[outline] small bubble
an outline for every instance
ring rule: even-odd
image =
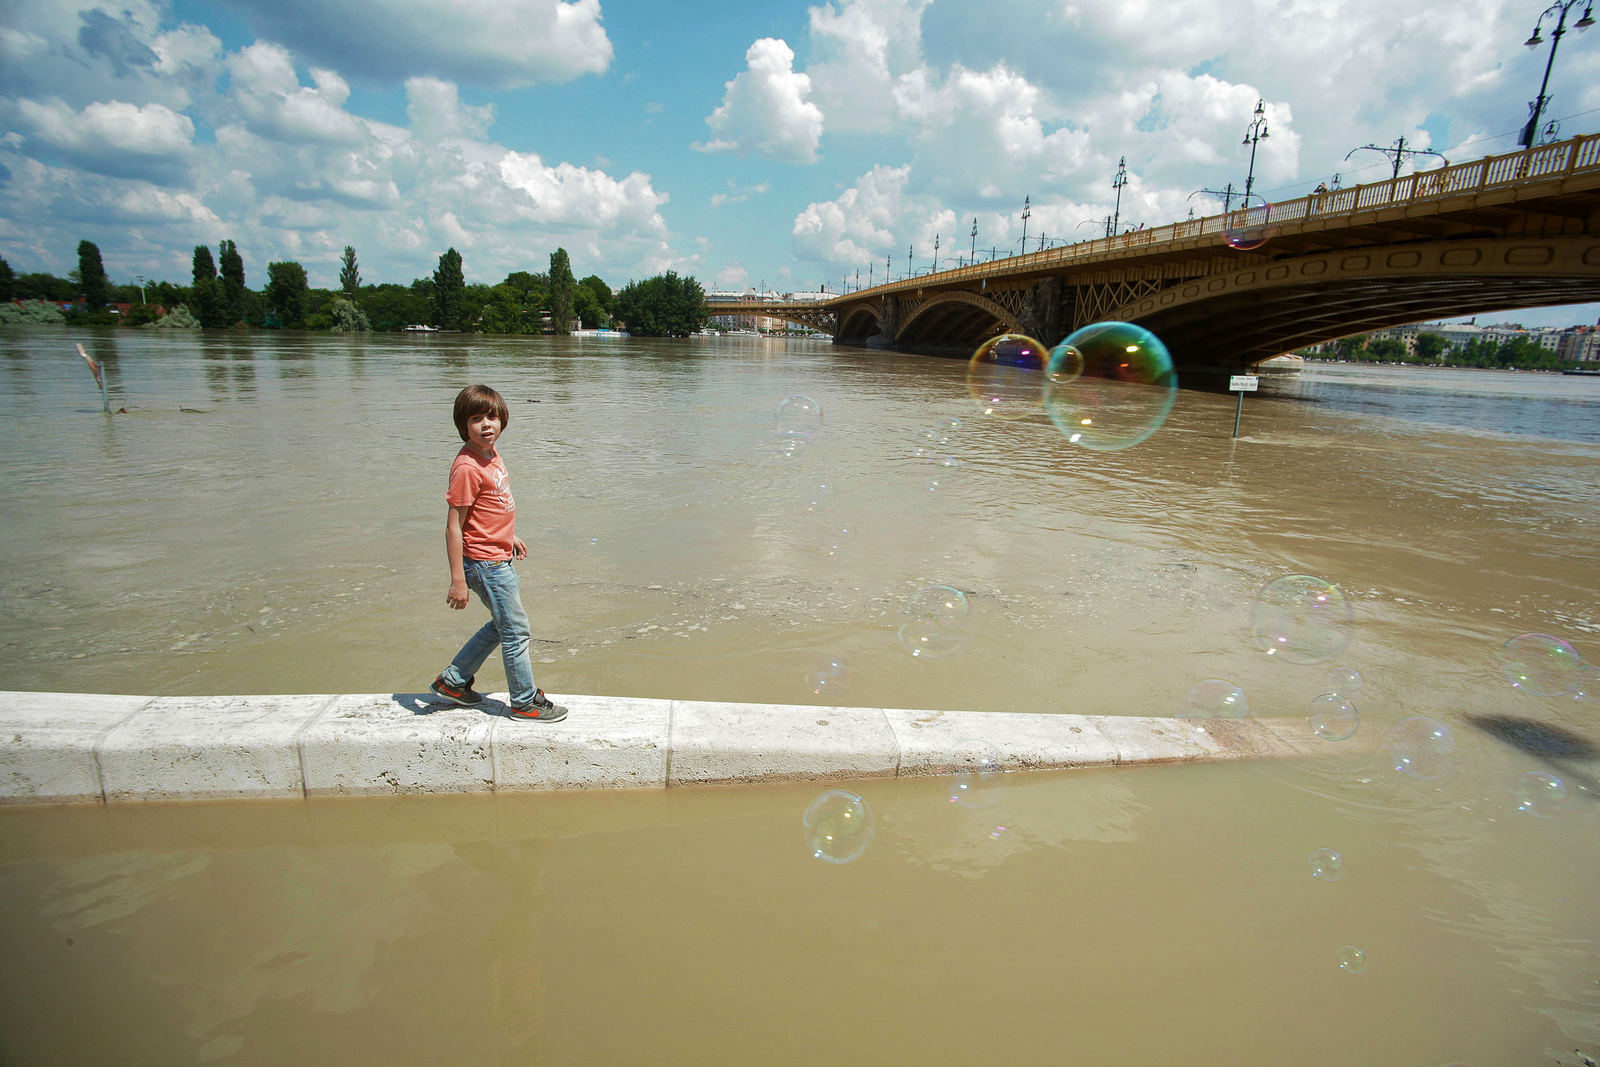
[[[864,853],[873,838],[875,822],[871,808],[863,798],[847,791],[835,789],[819,794],[803,813],[802,822],[806,842],[814,858],[833,864],[849,863]]]
[[[1367,968],[1363,950],[1355,946],[1345,945],[1338,950],[1339,968],[1351,974],[1360,974]]]
[[[1317,848],[1308,857],[1313,877],[1326,881],[1335,881],[1341,879],[1344,873],[1344,862],[1340,853],[1330,848]]]
[[[801,422],[810,423],[821,423],[823,412],[822,406],[817,400],[805,395],[795,395],[787,398],[777,408],[775,418],[780,424]]]
[[[1347,740],[1356,733],[1359,726],[1359,716],[1356,706],[1337,693],[1325,693],[1311,700],[1308,724],[1311,732],[1327,741],[1340,741]]]
[[[917,434],[915,438],[916,445],[919,451],[941,448],[948,444],[948,436],[937,429],[924,429]]]
[[[1386,747],[1395,770],[1413,778],[1427,780],[1439,777],[1448,769],[1450,756],[1456,747],[1453,732],[1445,723],[1426,716],[1411,716],[1400,721],[1389,731]]]
[[[949,477],[961,468],[959,460],[952,456],[946,455],[937,455],[927,461],[928,474],[926,484],[929,491],[936,491],[947,484]]]
[[[997,747],[986,741],[970,739],[958,744],[947,757],[947,765],[952,774],[949,782],[950,800],[965,808],[979,809],[991,806],[995,799],[988,787],[1003,771],[1003,756]]]
[[[830,695],[836,692],[844,685],[849,670],[845,659],[841,654],[827,653],[813,658],[808,668],[807,681],[815,695]]]
[[[914,657],[924,659],[940,658],[960,650],[971,637],[974,626],[970,605],[965,594],[949,586],[933,585],[919,590],[902,605],[899,615],[898,637],[903,647]]]
[[[1581,655],[1567,641],[1545,634],[1529,633],[1512,638],[1503,645],[1500,656],[1502,671],[1508,682],[1514,687],[1537,695],[1553,697],[1571,694],[1582,680],[1583,662]]]
[[[1218,719],[1241,718],[1249,715],[1249,700],[1244,690],[1230,681],[1223,679],[1209,679],[1195,683],[1182,697],[1177,717],[1188,719]]]
[[[1339,586],[1311,575],[1291,575],[1268,582],[1256,599],[1252,619],[1252,634],[1257,644],[1269,654],[1290,662],[1306,664],[1324,661],[1341,650],[1349,642],[1347,629],[1351,618],[1350,604]]]
[[[960,430],[962,426],[961,419],[954,417],[946,417],[941,419],[936,423],[936,427],[942,432],[947,434],[956,432]]]
[[[1349,700],[1353,700],[1360,695],[1362,684],[1362,676],[1350,667],[1335,667],[1326,674],[1323,686],[1323,693],[1337,695]]]
[[[1518,777],[1511,790],[1518,810],[1536,817],[1547,818],[1560,814],[1566,809],[1570,796],[1568,788],[1561,778],[1542,771],[1528,771]]]
[[[840,526],[830,531],[825,544],[825,554],[829,556],[838,557],[846,555],[857,541],[857,531],[851,526]]]
[[[806,506],[808,511],[818,511],[831,501],[835,491],[834,483],[827,479],[819,479],[811,483],[807,488],[806,496],[807,500]]]

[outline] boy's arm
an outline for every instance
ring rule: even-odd
[[[452,506],[448,507],[445,535],[445,542],[451,578],[446,602],[453,608],[460,610],[467,606],[469,595],[464,568],[462,528],[471,506]]]

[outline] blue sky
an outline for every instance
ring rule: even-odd
[[[79,238],[96,240],[114,277],[185,278],[193,245],[236,239],[253,285],[276,258],[304,262],[315,284],[333,284],[340,248],[355,245],[367,280],[406,281],[429,273],[446,246],[460,250],[470,280],[496,281],[513,269],[543,269],[554,246],[566,246],[580,275],[596,272],[615,285],[671,267],[713,288],[765,283],[785,291],[881,277],[886,256],[904,271],[909,247],[918,266],[967,251],[974,218],[982,247],[1016,245],[1024,196],[1031,197],[1030,235],[1088,236],[1113,209],[1112,173],[1127,158],[1122,219],[1153,225],[1216,209],[1197,189],[1244,182],[1249,149],[1239,143],[1259,99],[1271,130],[1256,163],[1256,187],[1272,199],[1301,195],[1338,171],[1347,184],[1387,173],[1381,156],[1349,150],[1401,137],[1459,160],[1512,149],[1548,52],[1523,48],[1542,5],[1484,0],[1397,5],[1376,0],[1020,0],[1005,4],[925,0],[666,4],[627,0],[0,0],[0,251],[17,270],[70,270]],[[1565,36],[1550,90],[1562,135],[1600,131],[1600,32]],[[1531,324],[1595,321],[1600,308],[1588,306],[1509,315]]]

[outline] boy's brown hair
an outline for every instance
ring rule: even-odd
[[[492,414],[500,420],[502,432],[509,422],[509,410],[502,396],[492,388],[481,384],[473,384],[459,392],[454,403],[453,419],[462,440],[467,441],[467,428],[469,420],[476,415]]]

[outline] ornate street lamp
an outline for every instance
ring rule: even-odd
[[[1031,196],[1025,196],[1025,205],[1021,217],[1023,224],[1023,232],[1021,240],[1021,246],[1023,254],[1026,254],[1026,247],[1028,222],[1031,216]]]
[[[978,234],[978,224],[976,216],[974,216],[971,232],[971,241],[972,241],[969,258],[969,261],[975,263],[976,259],[975,254],[975,248],[976,238]]]
[[[1253,185],[1253,174],[1258,142],[1269,137],[1268,125],[1264,113],[1264,99],[1258,99],[1258,104],[1254,112],[1254,118],[1247,129],[1247,133],[1241,143],[1250,145],[1252,150],[1246,184],[1243,196],[1245,207],[1249,206],[1248,201]]]
[[[1546,91],[1559,42],[1566,31],[1565,22],[1568,12],[1581,0],[1557,0],[1538,17],[1533,34],[1524,44],[1532,50],[1544,42],[1539,32],[1543,21],[1553,14],[1557,16],[1557,24],[1552,34],[1550,52],[1538,95],[1529,105],[1530,111],[1529,121],[1520,134],[1518,144],[1531,148],[1538,133],[1541,114],[1550,101]],[[1583,32],[1595,23],[1592,17],[1592,0],[1583,0],[1585,7],[1584,15],[1574,26]]]
[[[1112,185],[1116,192],[1116,204],[1113,217],[1108,222],[1106,235],[1108,238],[1114,235],[1120,220],[1120,198],[1122,189],[1128,182],[1125,164],[1125,155],[1119,159],[1118,170],[1112,181]]]

